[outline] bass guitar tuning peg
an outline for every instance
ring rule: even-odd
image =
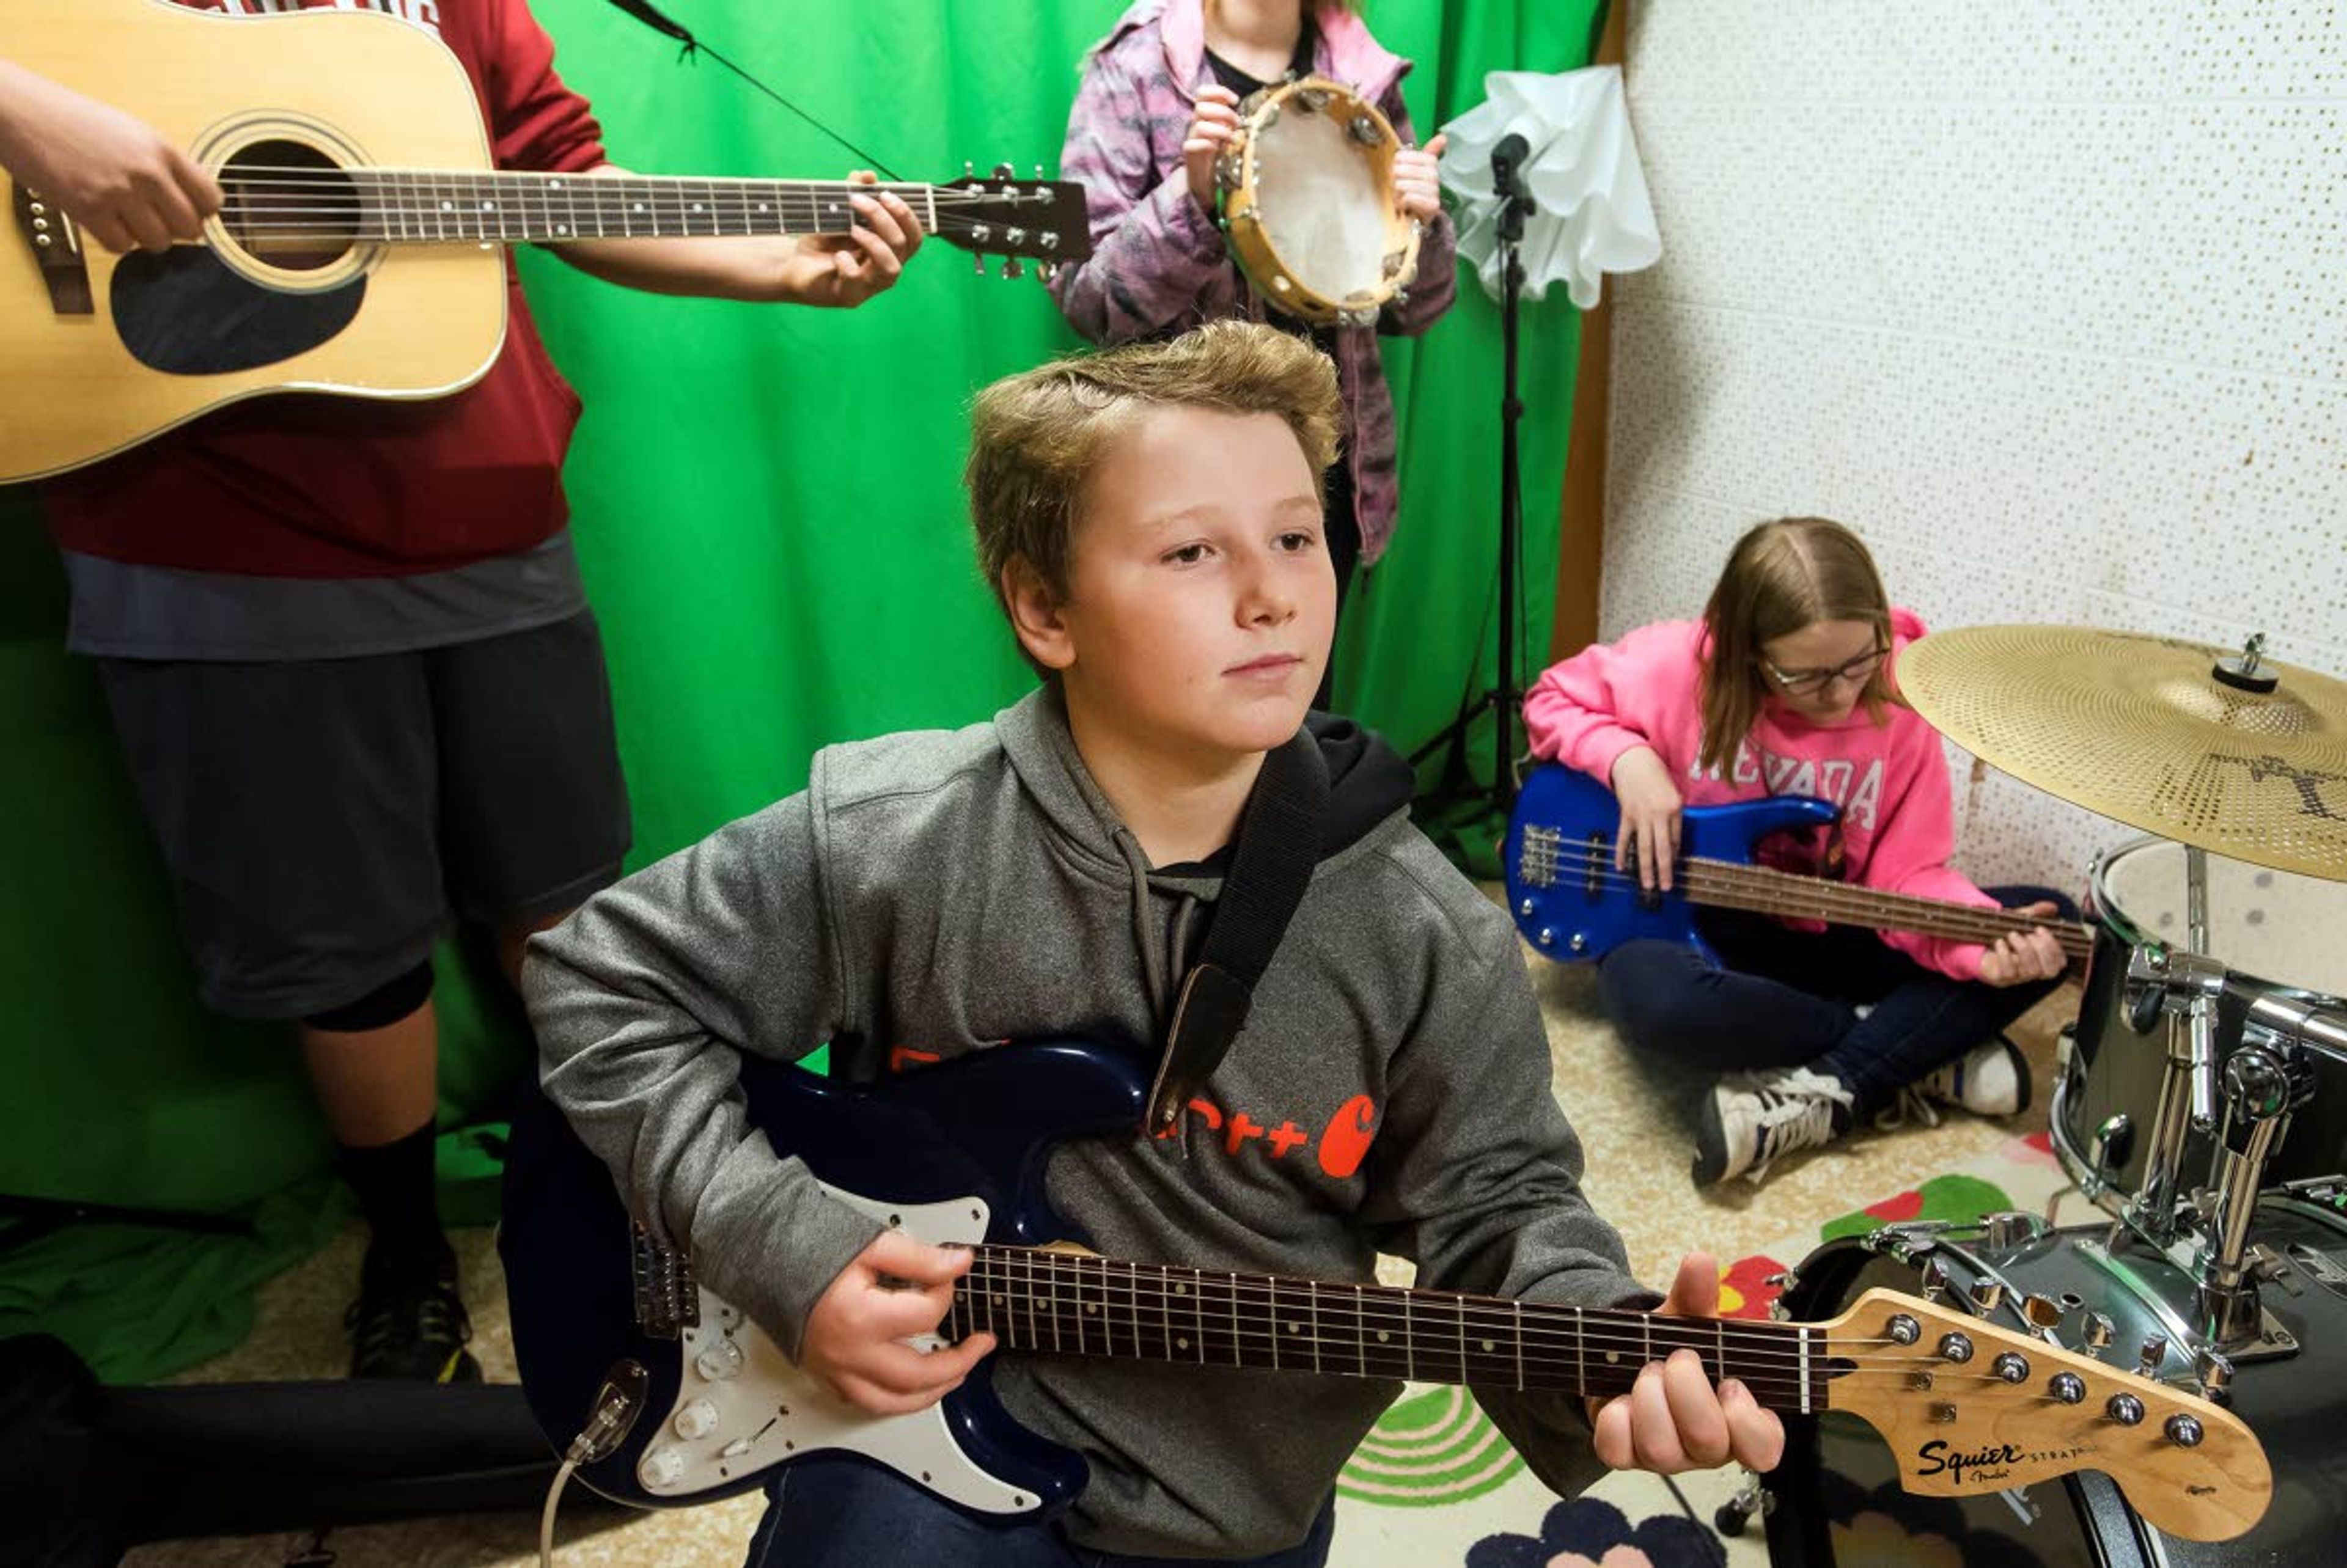
[[[1001,269],[1001,276],[1007,279],[1016,280],[1023,277],[1025,270],[1022,262],[1018,257],[1006,257]]]

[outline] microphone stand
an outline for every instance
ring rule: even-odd
[[[1502,371],[1501,417],[1500,534],[1497,683],[1469,702],[1452,721],[1409,755],[1413,769],[1440,747],[1450,746],[1441,785],[1429,799],[1430,805],[1480,798],[1503,816],[1511,814],[1516,793],[1513,733],[1522,694],[1516,677],[1517,606],[1522,525],[1518,426],[1525,410],[1518,391],[1519,304],[1524,279],[1519,249],[1532,200],[1519,179],[1519,165],[1527,153],[1522,137],[1505,138],[1492,155],[1493,187],[1501,202],[1495,226],[1496,247],[1504,282],[1501,298]],[[1467,730],[1488,707],[1494,714],[1494,772],[1488,790],[1474,786],[1466,761]]]

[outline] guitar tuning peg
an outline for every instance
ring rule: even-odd
[[[974,162],[970,160],[965,160],[965,178],[975,178]]]
[[[991,178],[1007,181],[1015,179],[1015,167],[1007,161],[995,165]]]
[[[1016,280],[1024,277],[1024,267],[1022,262],[1018,257],[1006,257],[1001,269],[1001,276],[1007,279]]]
[[[1044,182],[1044,175],[1043,167],[1039,163],[1034,166],[1034,178],[1040,185]]]
[[[974,275],[982,277],[986,276],[985,264],[985,257],[981,254],[974,256]]]

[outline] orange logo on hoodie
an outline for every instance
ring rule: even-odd
[[[1321,1167],[1327,1175],[1339,1180],[1349,1178],[1358,1171],[1374,1137],[1377,1114],[1376,1102],[1365,1094],[1356,1096],[1339,1108],[1322,1134],[1317,1152]]]

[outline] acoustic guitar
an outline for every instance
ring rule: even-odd
[[[100,459],[229,402],[282,390],[411,400],[453,394],[485,374],[501,348],[506,323],[505,246],[610,238],[843,233],[854,226],[851,189],[894,190],[932,234],[979,256],[1001,255],[1005,275],[1082,259],[1091,248],[1081,185],[1015,179],[1007,166],[948,183],[852,188],[845,181],[539,174],[495,169],[477,100],[458,59],[427,31],[375,10],[305,10],[254,18],[194,11],[160,0],[0,0],[6,56],[19,65],[145,119],[217,178],[226,200],[199,243],[118,257],[90,242],[39,192],[15,185],[0,247],[0,484],[46,477]]]

